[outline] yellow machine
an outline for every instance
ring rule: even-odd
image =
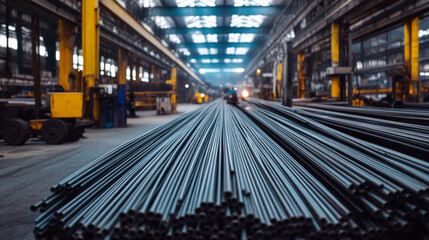
[[[23,144],[31,137],[36,137],[40,136],[47,144],[60,144],[65,141],[76,141],[80,139],[85,127],[90,126],[92,122],[91,120],[82,120],[83,114],[83,94],[74,92],[66,93],[67,92],[48,93],[49,111],[41,111],[35,115],[37,109],[33,109],[31,105],[25,104],[12,104],[6,103],[0,104],[0,122],[2,127],[0,134],[7,144],[12,145],[19,145]],[[34,119],[34,115],[39,117]]]
[[[0,135],[8,145],[20,145],[24,143],[31,137],[41,137],[47,144],[59,144],[65,141],[76,141],[80,139],[85,127],[92,126],[93,120],[98,121],[98,100],[96,91],[94,90],[96,80],[98,77],[98,30],[97,26],[98,18],[98,5],[98,1],[90,1],[84,1],[82,18],[83,36],[83,42],[84,68],[82,73],[73,70],[72,59],[73,54],[72,50],[74,34],[76,30],[76,26],[64,19],[59,19],[59,46],[60,50],[59,77],[59,84],[65,92],[57,92],[47,93],[45,99],[45,106],[41,107],[42,97],[40,79],[40,74],[34,74],[34,95],[35,103],[34,107],[29,104],[11,104],[8,102],[0,102]],[[33,51],[36,59],[41,57]]]
[[[203,93],[195,93],[193,100],[194,103],[200,104],[206,102],[204,101],[205,99],[205,94]]]

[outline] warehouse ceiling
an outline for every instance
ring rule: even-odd
[[[262,43],[264,38],[271,28],[277,17],[282,11],[287,0],[139,0],[138,4],[142,10],[139,15],[143,15],[144,19],[155,32],[161,35],[164,42],[182,56],[185,61],[208,82],[217,85],[223,85],[234,84],[235,80],[240,78],[251,57]]]

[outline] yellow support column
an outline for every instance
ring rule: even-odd
[[[411,79],[409,93],[411,95],[417,95],[419,91],[417,91],[419,74],[419,39],[418,35],[419,29],[419,17],[415,17],[417,18],[412,19],[411,24],[411,75]]]
[[[282,80],[282,76],[283,66],[282,62],[279,62],[278,66],[277,75],[277,98],[281,98],[282,94],[281,96]]]
[[[298,53],[298,59],[297,63],[298,73],[298,98],[304,99],[306,94],[305,95],[306,90],[305,81],[306,77],[305,76],[305,72],[303,64],[305,57],[303,53]]]
[[[167,83],[172,85],[172,91],[174,92],[171,96],[171,110],[172,112],[176,112],[177,108],[177,98],[176,93],[177,75],[177,71],[176,67],[173,67],[171,70],[171,78]]]
[[[404,25],[404,62],[403,71],[408,73],[409,74],[410,74],[411,64],[411,21],[406,21]],[[406,90],[403,82],[397,82],[395,88],[396,86],[396,98],[399,99],[405,99],[405,94]]]
[[[96,87],[99,76],[99,4],[98,0],[82,0],[82,39],[83,67],[83,77],[85,81],[86,89],[85,96],[86,94],[86,101],[90,103],[89,106],[92,106],[91,112],[92,114],[92,118],[97,121],[99,120],[99,107],[98,96],[94,93],[93,88]]]
[[[331,55],[332,67],[338,67],[339,65],[339,24],[335,23],[332,23],[331,28]],[[333,76],[331,80],[331,97],[334,98],[339,98],[340,96],[341,88],[340,90],[340,85],[339,76]]]
[[[72,62],[73,58],[73,54],[74,30],[75,29],[74,25],[66,20],[60,18],[59,23],[59,52],[60,56],[59,63],[59,85],[63,87],[64,91],[67,92],[72,91],[71,83],[69,81],[69,76],[73,69],[72,68],[73,64]]]
[[[410,79],[408,93],[411,97],[418,93],[417,88],[417,83],[419,76],[419,41],[418,37],[419,27],[419,18],[417,17],[409,21],[407,21],[404,26],[404,71],[410,75]]]

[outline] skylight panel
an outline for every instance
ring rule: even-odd
[[[171,18],[167,18],[162,16],[154,16],[156,17],[152,17],[153,22],[155,22],[155,23],[158,28],[165,29],[170,28],[174,26],[173,20]]]
[[[226,54],[231,55],[244,55],[248,52],[249,48],[244,48],[240,47],[238,48],[230,47],[226,49]]]
[[[260,27],[265,18],[265,16],[261,15],[253,15],[249,16],[237,15],[233,15],[231,19],[231,27]]]
[[[226,50],[226,54],[231,55],[235,54],[235,48],[233,47],[228,47]]]
[[[203,59],[202,58],[201,63],[207,63],[205,64],[210,63],[219,63],[219,60],[217,59]]]
[[[213,43],[217,43],[218,41],[218,35],[216,34],[208,34],[207,37],[207,42]]]
[[[233,59],[228,58],[224,59],[224,62],[227,63],[243,63],[243,59],[237,58]]]
[[[190,55],[190,51],[186,48],[180,48],[179,51],[180,52],[184,54],[185,56],[189,56]]]
[[[272,4],[272,0],[234,0],[234,6],[238,7],[245,6],[268,6]]]
[[[187,28],[213,28],[217,26],[217,23],[216,16],[212,15],[208,16],[188,16],[184,18]]]
[[[206,39],[204,35],[200,32],[196,32],[192,34],[192,41],[195,43],[205,43],[206,41]]]
[[[236,54],[239,55],[244,55],[248,52],[249,48],[237,48],[236,50]]]
[[[169,38],[170,42],[177,44],[181,43],[181,40],[179,36],[174,34],[171,34],[170,36],[169,34]]]
[[[197,49],[199,54],[202,55],[208,55],[209,54],[209,50],[206,48],[199,48]]]
[[[151,7],[160,6],[159,2],[156,0],[139,0],[138,3],[139,6],[142,7],[147,8]]]
[[[246,34],[234,33],[230,33],[228,36],[228,42],[232,42],[236,43],[241,42],[252,42],[256,35],[254,34]]]
[[[197,6],[202,7],[212,7],[216,6],[216,4],[215,0],[176,0],[176,3],[178,7],[193,7]]]

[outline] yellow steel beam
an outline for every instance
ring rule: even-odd
[[[280,98],[281,96],[282,80],[282,76],[283,66],[282,62],[279,62],[277,72],[277,96],[275,97]]]
[[[193,70],[189,68],[186,64],[175,55],[172,51],[162,44],[163,43],[142,26],[140,22],[138,21],[132,16],[119,4],[114,0],[100,0],[100,3],[110,11],[141,36],[149,42],[173,61],[180,67],[186,71],[189,75],[201,84],[205,84],[196,74]]]
[[[126,72],[128,59],[129,53],[128,51],[121,48],[119,48],[118,53],[118,76],[119,84],[126,84]]]
[[[71,84],[69,81],[69,76],[72,71],[73,50],[74,34],[75,26],[70,22],[64,19],[59,18],[59,52],[60,56],[59,63],[59,85],[63,87],[64,91],[68,92],[73,90],[71,88]]]
[[[411,23],[410,21],[406,21],[404,25],[404,63],[405,71],[408,71],[410,67],[411,63],[410,64],[411,56]]]
[[[409,90],[410,95],[414,95],[417,94],[416,88],[417,86],[416,82],[417,83],[419,76],[419,38],[418,34],[419,30],[419,17],[417,17],[411,20],[411,67],[410,65],[411,70],[411,74],[410,91]]]
[[[171,104],[172,108],[171,109],[172,112],[176,112],[177,106],[177,99],[175,91],[176,91],[177,79],[177,71],[176,67],[173,67],[171,70],[171,78],[167,83],[171,84],[172,86],[172,91],[174,92],[171,96]]]
[[[334,67],[338,66],[339,62],[339,24],[335,23],[332,23],[331,28],[331,56],[333,67]]]
[[[298,79],[298,98],[302,98],[301,99],[305,98],[305,90],[306,92],[305,83],[305,78],[306,80],[305,74],[305,70],[303,65],[305,58],[304,54],[302,53],[298,53],[297,61]]]
[[[404,27],[404,70],[410,74],[411,78],[409,83],[409,87],[408,91],[409,95],[414,95],[417,93],[416,89],[417,85],[416,83],[419,77],[419,41],[418,37],[419,27],[419,17],[417,17],[405,22]]]
[[[167,80],[167,83],[172,85],[172,91],[176,91],[177,77],[177,71],[176,67],[173,67],[171,70],[171,78],[168,82]]]
[[[339,24],[335,23],[331,23],[331,55],[332,67],[336,67],[339,66]],[[337,76],[333,76],[331,80],[331,97],[334,98],[339,98],[340,96],[341,89],[340,88],[340,84],[339,77]]]
[[[83,77],[85,81],[86,89],[85,95],[87,103],[91,98],[93,102],[89,105],[92,105],[92,118],[97,121],[99,118],[99,105],[98,100],[96,95],[91,89],[95,87],[99,78],[99,5],[98,0],[82,0],[82,43],[83,67]]]

